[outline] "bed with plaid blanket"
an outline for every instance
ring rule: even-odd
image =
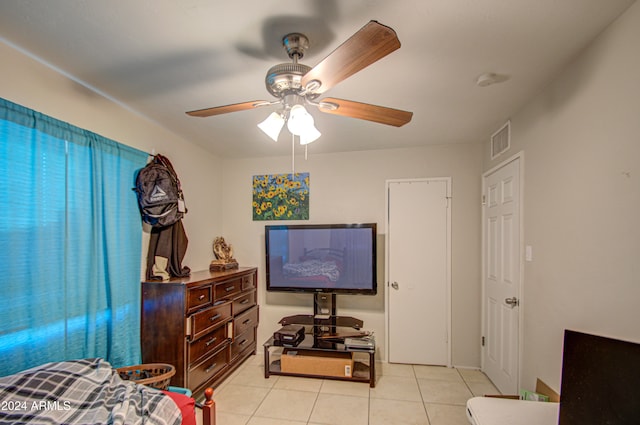
[[[179,425],[182,421],[180,411],[174,402],[160,391],[121,379],[115,369],[104,359],[84,359],[80,360],[50,363],[12,375],[0,378],[0,424],[112,424]]]

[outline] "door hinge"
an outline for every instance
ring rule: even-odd
[[[487,204],[486,199],[486,195],[482,195],[481,201],[481,205],[484,206],[488,205]]]
[[[484,348],[485,344],[485,336],[482,336],[481,340],[481,344]]]

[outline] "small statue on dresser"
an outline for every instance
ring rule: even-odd
[[[238,263],[233,257],[233,249],[231,245],[226,243],[223,237],[215,237],[213,244],[213,252],[217,260],[213,260],[210,265],[210,271],[216,271],[225,270],[238,268]]]

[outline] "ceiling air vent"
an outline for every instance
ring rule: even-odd
[[[491,136],[491,159],[494,159],[503,153],[507,151],[510,147],[510,121],[507,121],[502,127]]]

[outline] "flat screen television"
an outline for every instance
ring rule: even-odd
[[[563,356],[559,425],[625,425],[640,424],[640,394],[638,386],[640,382],[640,344],[626,341],[569,330],[565,330]]]
[[[366,224],[321,224],[299,225],[265,225],[266,267],[266,283],[268,291],[375,295],[377,291],[376,260],[376,243],[377,231],[375,222]]]

